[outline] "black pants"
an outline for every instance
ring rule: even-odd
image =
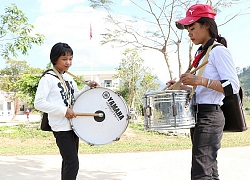
[[[53,132],[54,136],[56,139],[57,146],[59,147],[60,153],[62,157],[61,180],[76,180],[77,174],[78,174],[79,166],[78,152],[79,144],[79,139],[73,131],[71,130],[72,131],[67,131]]]
[[[223,113],[219,105],[212,105],[205,104],[201,105],[198,105],[196,120],[196,124],[194,128],[191,128],[192,152],[192,161],[191,176],[191,180],[219,180],[219,177],[217,163],[217,153],[221,146],[221,142],[225,121]]]

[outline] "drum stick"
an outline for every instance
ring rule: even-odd
[[[66,72],[66,73],[73,77],[77,79],[86,85],[90,86],[89,85],[89,84],[78,77],[67,71]]]
[[[176,90],[180,87],[181,83],[180,79],[179,81],[178,81],[168,88],[168,90]],[[191,70],[193,66],[191,64],[186,71],[185,73],[189,73]]]
[[[205,61],[200,65],[190,72],[190,74],[192,74],[201,68],[208,63],[208,60]]]
[[[162,91],[167,90],[168,90],[171,85],[172,84],[167,83],[166,85],[168,85],[162,89]],[[175,81],[177,78],[176,77],[172,80]]]
[[[208,60],[205,61],[200,65],[194,69],[195,70],[190,71],[192,67],[190,65],[187,71],[184,73],[189,73],[189,71],[191,75],[192,74],[194,73],[208,63]],[[167,89],[171,90],[175,90],[178,89],[181,84],[181,81],[180,80],[178,81]]]
[[[180,80],[178,81],[174,84],[167,89],[169,90],[177,90],[180,86],[182,82]]]
[[[90,116],[103,117],[103,113],[75,113],[77,117],[78,116]]]

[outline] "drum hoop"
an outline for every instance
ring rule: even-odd
[[[91,88],[84,91],[80,93],[76,99],[75,100],[72,106],[73,107],[76,101],[80,98],[82,94],[87,93],[85,92],[90,91],[94,89],[99,89],[97,88],[102,89],[104,89],[108,91],[110,91],[115,94],[117,94],[117,97],[118,95],[120,99],[121,98],[122,101],[125,106],[125,107],[127,111],[128,112],[129,112],[128,107],[126,103],[126,102],[123,97],[119,95],[117,93],[110,89],[102,87],[94,87],[96,88]]]
[[[174,94],[172,93],[179,94],[188,94],[192,92],[189,90],[164,90],[166,91],[162,91],[148,92],[143,95],[143,97],[149,96],[152,95],[156,96],[154,95],[159,95]]]
[[[111,92],[115,94],[119,97],[123,104],[126,112],[128,114],[126,115],[128,116],[124,117],[126,122],[125,121],[125,125],[123,129],[119,134],[117,138],[116,136],[116,139],[119,140],[122,135],[126,130],[128,126],[129,122],[129,110],[125,100],[124,99],[124,98],[112,90],[107,88],[101,87],[95,87],[95,88],[91,88],[86,90],[86,91],[81,92],[77,98],[76,98],[75,102],[80,98],[82,94],[87,93],[85,92],[90,91],[96,88],[98,88],[103,89],[107,91]],[[95,144],[91,142],[89,142],[85,139],[82,137],[81,136],[77,130],[75,129],[73,119],[70,119],[70,124],[73,130],[80,139],[82,139],[82,140],[90,145],[102,145],[110,143],[110,142],[102,144]],[[72,106],[72,108],[74,107],[75,103]]]

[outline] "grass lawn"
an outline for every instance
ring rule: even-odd
[[[106,145],[98,146],[90,146],[82,140],[80,144],[79,153],[103,153],[126,152],[154,151],[163,151],[181,149],[187,149],[191,148],[191,144],[189,134],[185,135],[171,136],[167,136],[163,133],[151,131],[144,131],[144,124],[138,124],[130,123],[124,134],[121,136],[120,140],[110,143]],[[39,129],[39,124],[35,124],[31,127],[24,124],[16,126],[0,126],[0,139],[1,143],[0,150],[0,155],[23,155],[46,154],[59,154],[58,149],[55,143],[55,140],[51,132],[44,132]],[[222,143],[222,147],[246,146],[250,146],[250,129],[244,132],[230,133],[224,133]],[[248,127],[250,126],[250,115],[246,116]]]

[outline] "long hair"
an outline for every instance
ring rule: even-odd
[[[201,18],[198,20],[196,22],[202,25],[208,25],[209,27],[209,31],[210,35],[212,38],[216,38],[218,40],[216,41],[222,44],[226,47],[227,47],[227,42],[224,36],[223,38],[219,33],[218,35],[218,30],[217,25],[214,19],[202,17],[203,18]]]

